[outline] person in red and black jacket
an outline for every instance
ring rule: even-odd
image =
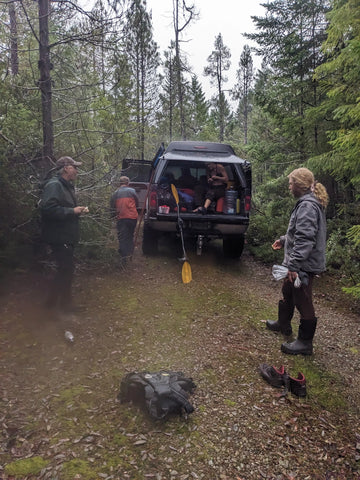
[[[138,213],[137,209],[139,202],[137,195],[134,189],[129,186],[129,178],[125,176],[121,176],[119,181],[120,185],[118,189],[114,193],[111,198],[110,203],[111,212],[112,216],[116,218],[117,222],[117,230],[119,245],[119,251],[122,266],[126,265],[128,259],[132,256],[134,248],[134,233],[138,217]]]

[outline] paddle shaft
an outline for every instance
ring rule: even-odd
[[[187,257],[186,254],[184,242],[183,233],[182,224],[181,220],[180,215],[179,198],[177,190],[175,186],[176,185],[171,184],[171,189],[177,205],[177,213],[178,223],[180,234],[182,245],[184,259],[186,260]]]
[[[182,279],[183,283],[190,283],[192,279],[192,276],[191,267],[187,259],[184,242],[182,226],[182,222],[180,216],[179,198],[177,190],[175,186],[176,185],[171,184],[171,189],[176,202],[177,208],[177,213],[178,223],[181,239],[183,252],[183,256],[184,262],[182,268]]]

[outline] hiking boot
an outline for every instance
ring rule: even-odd
[[[286,342],[281,345],[281,351],[284,353],[294,355],[302,354],[303,355],[312,355],[313,353],[313,347],[312,340],[304,340],[297,338],[295,341],[291,342]]]
[[[305,377],[303,373],[299,372],[297,378],[292,378],[294,377],[289,376],[289,389],[291,393],[299,397],[306,397],[307,393],[306,388],[306,382]]]
[[[282,366],[278,369],[270,365],[266,364],[260,364],[259,368],[261,376],[271,385],[277,388],[281,388],[283,386],[287,386],[288,382],[288,375],[285,370],[284,366]]]

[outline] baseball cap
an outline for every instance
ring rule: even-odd
[[[82,165],[82,162],[77,162],[72,158],[68,156],[62,156],[64,157],[60,157],[56,162],[56,166],[59,168],[63,168],[62,167],[71,165],[72,166],[78,166]]]

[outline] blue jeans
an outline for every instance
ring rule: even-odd
[[[118,251],[121,257],[121,258],[125,259],[132,256],[134,248],[134,233],[137,222],[137,219],[131,219],[126,218],[117,220],[117,236],[118,234],[119,247]]]

